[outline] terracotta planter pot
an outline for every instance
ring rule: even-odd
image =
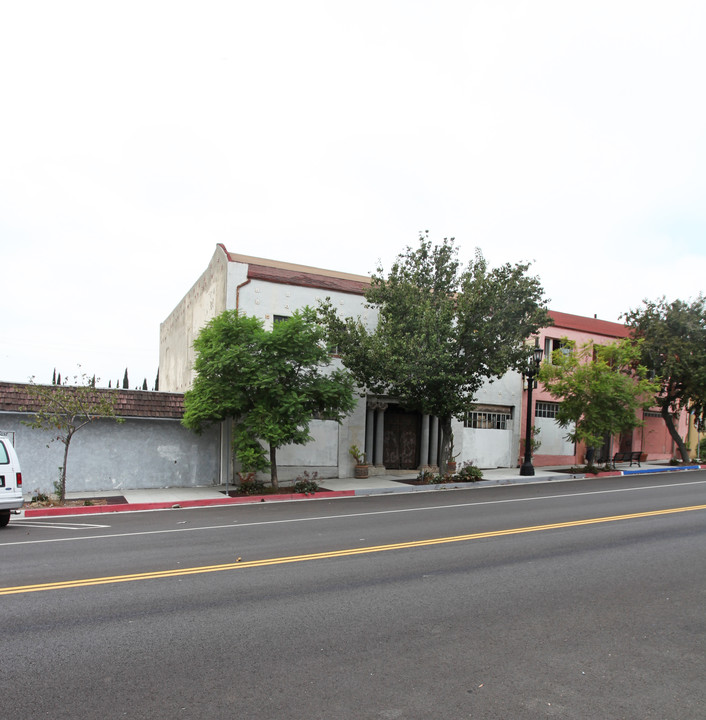
[[[455,474],[456,473],[457,465],[456,461],[451,461],[447,462],[447,472],[451,474]]]
[[[368,478],[368,465],[356,465],[354,469],[354,478]]]

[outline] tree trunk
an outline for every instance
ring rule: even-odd
[[[683,440],[678,432],[674,422],[674,417],[669,410],[669,403],[666,403],[661,406],[661,414],[671,437],[677,446],[683,462],[688,464],[690,461],[688,451]]]
[[[66,472],[69,447],[72,435],[69,432],[64,442],[65,447],[64,452],[63,464],[60,475],[60,483],[59,501],[63,504],[66,498]]]
[[[278,489],[278,477],[276,459],[276,448],[270,444],[270,449],[271,483],[273,488]]]
[[[441,433],[441,446],[439,460],[439,471],[441,475],[446,474],[448,462],[450,459],[450,452],[452,432],[451,425],[452,420],[451,416],[444,416],[439,418],[439,422]]]

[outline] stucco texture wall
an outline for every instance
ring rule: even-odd
[[[516,464],[517,448],[519,443],[522,393],[522,379],[519,373],[511,371],[500,378],[485,381],[474,398],[477,405],[486,408],[497,406],[512,408],[512,420],[508,421],[506,430],[465,428],[462,422],[458,421],[453,425],[455,452],[459,452],[458,463],[469,462],[482,468],[511,467]]]
[[[193,342],[202,327],[211,319],[226,309],[227,294],[228,262],[224,250],[218,246],[206,270],[168,317],[160,326],[160,356],[159,360],[160,382],[160,390],[172,392],[184,392],[190,388],[193,380],[193,367],[194,357]]]
[[[199,437],[182,426],[178,420],[128,419],[121,425],[112,420],[98,420],[77,432],[71,442],[67,466],[67,492],[105,491],[142,488],[207,486],[219,483],[219,454],[220,432],[218,428],[212,428]],[[54,492],[54,482],[59,479],[59,468],[63,463],[64,445],[58,441],[51,442],[52,434],[23,426],[21,421],[27,419],[26,415],[7,413],[0,416],[0,430],[14,432],[16,449],[20,460],[25,494],[37,490],[48,494]]]

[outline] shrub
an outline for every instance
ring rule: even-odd
[[[482,480],[483,476],[481,469],[471,463],[464,463],[460,470],[456,474],[453,480],[460,482],[476,482]]]
[[[256,495],[263,494],[265,490],[265,484],[263,480],[256,478],[256,472],[238,472],[239,482],[239,491],[245,495]]]
[[[416,479],[416,481],[421,484],[433,484],[441,482],[443,480],[439,476],[435,474],[431,471],[427,469],[421,469]]]
[[[294,492],[299,493],[314,493],[320,488],[317,481],[319,473],[315,472],[310,476],[308,471],[304,471],[302,475],[298,476],[294,484]]]

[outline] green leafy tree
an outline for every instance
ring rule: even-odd
[[[194,343],[196,357],[194,365],[197,375],[192,389],[185,394],[185,410],[183,425],[199,433],[208,425],[230,418],[234,419],[233,446],[237,457],[246,471],[269,469],[273,487],[278,487],[276,450],[287,444],[305,444],[311,440],[309,425],[314,416],[339,421],[355,407],[352,376],[344,370],[330,368],[330,357],[325,348],[323,330],[316,322],[316,314],[307,308],[276,324],[269,333],[258,318],[243,316],[236,311],[226,311],[211,320],[200,332]],[[267,457],[260,441],[267,443],[270,452]]]
[[[434,245],[426,233],[420,235],[418,248],[408,247],[400,254],[387,275],[379,267],[366,294],[367,305],[378,310],[378,324],[370,331],[359,318],[340,318],[330,301],[321,305],[319,312],[328,329],[330,343],[338,347],[338,352],[358,383],[370,392],[395,398],[406,408],[438,416],[442,432],[441,469],[445,471],[451,443],[451,424],[454,417],[461,419],[473,406],[475,394],[486,379],[498,377],[525,363],[529,352],[523,341],[538,329],[551,323],[545,308],[542,288],[538,279],[527,275],[529,265],[519,264],[490,269],[479,250],[467,268],[460,267],[453,238]]]
[[[555,421],[563,428],[575,428],[566,435],[574,442],[584,441],[589,450],[601,446],[605,436],[628,431],[642,424],[637,411],[653,404],[653,397],[660,387],[647,378],[647,370],[640,362],[640,343],[626,339],[606,345],[597,345],[591,341],[578,347],[574,341],[564,338],[563,347],[552,354],[551,362],[543,363],[539,373],[539,379],[550,393],[561,401]]]
[[[703,427],[706,404],[706,298],[700,296],[690,303],[679,300],[669,302],[663,297],[656,301],[643,300],[643,306],[625,313],[626,324],[632,328],[636,337],[642,338],[641,353],[642,362],[659,381],[660,387],[654,401],[659,408],[670,435],[674,441],[684,462],[689,462],[690,458],[684,440],[678,433],[677,426],[679,416],[682,411],[694,413],[698,425]]]
[[[59,498],[62,503],[66,498],[67,466],[70,444],[75,434],[80,430],[96,420],[110,418],[121,424],[124,420],[116,416],[117,394],[104,390],[96,389],[91,378],[84,374],[73,378],[74,384],[60,384],[48,386],[36,384],[32,378],[30,382],[29,394],[31,406],[24,410],[31,410],[34,414],[33,420],[23,422],[31,428],[44,430],[53,433],[52,441],[59,441],[64,445],[63,464],[60,469],[59,489]]]

